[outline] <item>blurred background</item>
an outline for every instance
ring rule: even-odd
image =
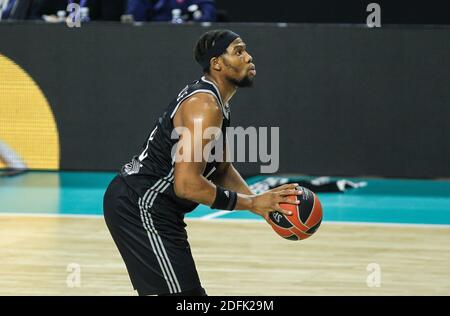
[[[450,20],[446,0],[433,0],[426,2],[414,0],[387,1],[381,0],[376,2],[364,0],[349,0],[345,1],[331,0],[322,0],[312,1],[302,0],[294,2],[286,0],[274,1],[264,1],[250,0],[244,1],[230,0],[74,0],[3,0],[3,19],[15,20],[42,19],[42,15],[53,15],[57,16],[57,12],[67,8],[67,3],[76,2],[89,9],[90,20],[119,21],[123,15],[132,15],[137,21],[164,21],[172,18],[171,13],[172,9],[181,9],[183,15],[201,11],[191,15],[191,20],[199,21],[236,22],[269,22],[312,23],[331,23],[356,24],[366,22],[365,16],[361,13],[366,11],[367,5],[374,2],[383,6],[383,24],[449,24]]]
[[[448,136],[450,64],[449,18],[443,2],[384,2],[379,4],[381,27],[368,27],[369,1],[293,1],[173,0],[91,0],[79,1],[82,27],[68,27],[69,13],[64,10],[73,1],[53,0],[3,0],[0,49],[2,64],[2,115],[1,120],[2,168],[116,171],[142,143],[149,128],[177,91],[201,74],[192,57],[192,46],[203,32],[212,28],[230,28],[241,34],[248,44],[259,70],[255,89],[240,93],[233,101],[233,123],[237,126],[280,126],[280,172],[319,175],[374,176],[420,178],[441,178],[450,177]],[[35,147],[33,140],[37,126],[52,130],[45,133],[46,137],[52,134],[52,146]],[[259,171],[259,163],[237,164],[244,175],[256,175]],[[46,126],[42,117],[30,110],[37,102],[47,105],[38,107],[52,123]],[[17,113],[12,109],[21,105],[31,114]],[[19,125],[14,123],[18,119],[30,121]]]

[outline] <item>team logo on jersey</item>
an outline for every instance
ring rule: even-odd
[[[139,173],[140,169],[143,165],[136,159],[133,159],[132,161],[124,166],[124,171],[127,175],[131,175]]]
[[[177,98],[177,102],[178,102],[184,97],[188,94],[189,85],[187,85],[179,94]]]

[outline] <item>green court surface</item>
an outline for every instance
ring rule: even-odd
[[[344,193],[324,193],[318,194],[324,210],[324,221],[331,222],[355,222],[412,224],[450,225],[450,181],[424,180],[376,179],[345,178],[354,181],[366,181],[368,185],[362,188],[349,190]],[[0,214],[28,214],[72,216],[101,216],[103,196],[105,190],[110,180],[114,177],[116,173],[94,172],[28,172],[12,177],[0,177]],[[206,206],[200,205],[196,210],[188,214],[188,218],[208,219],[212,218],[221,219],[248,220],[261,219],[248,211],[228,212],[213,210]],[[247,179],[247,183],[253,183],[264,178],[260,176]]]

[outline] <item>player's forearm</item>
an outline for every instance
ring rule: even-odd
[[[175,176],[175,181],[174,188],[176,195],[180,198],[189,200],[198,203],[208,205],[212,205],[214,201],[216,192],[216,187],[211,183],[204,177],[200,175],[196,176],[185,177],[184,179],[177,179]]]
[[[217,175],[213,180],[215,184],[232,191],[246,195],[252,195],[254,194],[250,189],[246,182],[231,163],[222,173]]]
[[[210,182],[202,176],[196,177],[191,177],[180,180],[175,179],[175,187],[174,185],[175,192],[178,197],[192,201],[198,203],[210,206],[214,203],[216,196],[216,186]],[[253,207],[253,193],[248,189],[249,194],[240,194],[239,192],[234,210],[251,210]]]

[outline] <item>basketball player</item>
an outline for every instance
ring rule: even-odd
[[[193,296],[207,295],[201,285],[188,241],[184,220],[184,215],[196,208],[199,203],[221,210],[248,210],[264,217],[275,210],[287,214],[291,214],[279,206],[280,202],[294,204],[287,196],[302,194],[295,189],[296,184],[287,184],[260,195],[255,195],[231,163],[218,161],[208,162],[204,157],[198,161],[194,159],[176,160],[172,153],[173,146],[178,146],[184,135],[179,140],[171,137],[174,128],[181,127],[194,134],[194,122],[201,122],[202,132],[209,127],[218,128],[225,136],[225,129],[230,123],[230,113],[229,102],[238,88],[251,86],[256,75],[255,66],[243,40],[236,34],[228,30],[214,30],[205,33],[197,42],[194,52],[195,59],[203,69],[204,76],[185,87],[158,120],[145,142],[139,156],[134,157],[111,182],[104,196],[104,214],[107,225],[125,263],[133,285],[139,295],[176,295]],[[190,137],[192,151],[205,148],[207,141]],[[194,157],[193,152],[189,152],[188,157]]]

